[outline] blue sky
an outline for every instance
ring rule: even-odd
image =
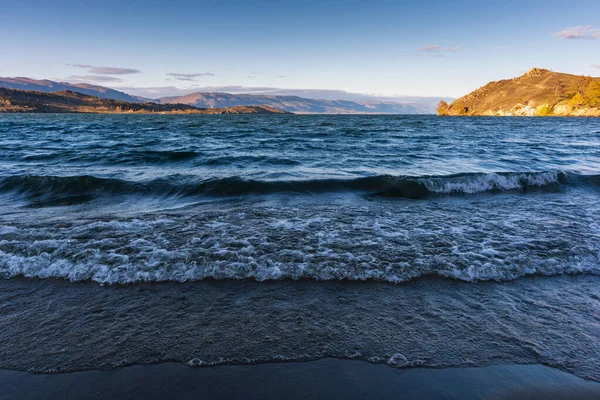
[[[600,76],[600,1],[454,1],[310,1],[101,1],[1,0],[0,14],[0,76],[22,76],[67,81],[83,81],[127,90],[142,95],[157,96],[225,86],[238,91],[268,88],[337,90],[386,96],[407,95],[458,97],[490,81],[520,75],[533,66],[577,74]]]

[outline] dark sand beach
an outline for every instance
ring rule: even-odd
[[[172,398],[187,399],[319,399],[465,399],[596,399],[600,397],[600,383],[587,381],[564,372],[541,365],[499,365],[481,368],[413,369],[398,369],[356,361],[333,359],[324,359],[303,363],[276,363],[247,366],[228,366],[193,368],[173,363],[145,366],[137,366],[108,371],[90,371],[49,375],[0,370],[0,385],[2,389],[1,400],[18,399],[26,400],[43,399],[160,399]]]

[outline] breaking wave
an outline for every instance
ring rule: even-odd
[[[577,191],[576,196],[557,192],[536,196],[488,196],[480,201],[440,202],[435,201],[399,202],[362,201],[302,202],[283,205],[270,202],[216,202],[157,213],[116,216],[96,216],[95,209],[79,218],[67,220],[62,210],[42,209],[34,218],[24,220],[20,212],[13,221],[0,222],[0,278],[54,278],[115,284],[130,284],[141,282],[247,279],[259,281],[282,280],[360,281],[371,280],[397,283],[432,276],[472,282],[511,280],[530,275],[591,274],[600,275],[600,226],[597,193]]]
[[[600,185],[600,175],[584,175],[562,171],[536,172],[467,173],[443,176],[429,176],[417,177],[382,175],[369,177],[349,179],[277,180],[251,180],[238,177],[217,178],[201,180],[193,176],[177,175],[146,181],[130,181],[113,178],[106,178],[91,176],[45,176],[23,175],[0,178],[0,194],[14,194],[35,204],[71,204],[88,201],[104,195],[146,195],[179,197],[194,196],[230,196],[261,195],[283,193],[312,194],[338,192],[359,192],[379,196],[418,199],[439,195],[465,195],[486,192],[496,192],[545,188],[550,190],[558,188],[562,185]]]
[[[483,252],[476,254],[464,254],[449,262],[436,263],[433,255],[415,257],[409,261],[389,263],[366,254],[356,256],[351,253],[315,255],[298,250],[285,250],[280,253],[259,257],[248,247],[235,252],[228,249],[212,249],[200,258],[192,251],[185,249],[170,250],[153,247],[149,241],[140,239],[128,245],[132,254],[121,254],[122,249],[103,249],[97,242],[74,247],[72,242],[54,240],[40,241],[28,244],[29,254],[0,250],[0,278],[7,279],[20,277],[44,279],[52,278],[73,281],[91,281],[104,284],[133,284],[143,282],[189,282],[207,280],[253,280],[258,282],[284,280],[349,281],[373,281],[400,283],[432,276],[467,282],[492,281],[509,281],[532,275],[548,276],[585,274],[600,275],[600,255],[575,256],[561,261],[555,258],[532,258],[524,263],[520,254],[509,254],[501,255],[506,260],[499,260]],[[105,248],[110,239],[104,239]],[[5,248],[11,243],[4,243]]]

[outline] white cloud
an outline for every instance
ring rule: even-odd
[[[420,53],[425,53],[435,57],[441,57],[443,53],[454,53],[458,52],[462,50],[461,46],[450,47],[446,47],[436,44],[435,45],[431,45],[423,47],[417,50]]]
[[[166,75],[180,81],[194,81],[199,77],[210,77],[215,76],[215,74],[207,72],[202,72],[204,73],[167,73]]]
[[[134,74],[142,72],[137,69],[128,68],[112,67],[100,67],[91,65],[79,64],[71,64],[71,66],[79,68],[87,69],[89,73],[101,75],[117,75]]]
[[[91,81],[98,82],[121,82],[121,79],[115,77],[100,75],[71,75],[65,79],[70,82],[87,82]]]
[[[578,26],[567,28],[561,31],[555,33],[554,36],[564,39],[570,39],[568,40],[577,39],[587,39],[591,40],[600,38],[600,29],[593,28],[590,24],[586,26]]]

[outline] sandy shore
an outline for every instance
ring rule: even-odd
[[[131,399],[135,398],[154,399],[178,398],[183,399],[365,399],[388,399],[392,398],[413,399],[593,399],[600,398],[600,383],[585,380],[561,371],[540,365],[499,365],[481,368],[413,369],[399,369],[357,361],[333,359],[323,359],[311,362],[193,368],[174,363],[169,363],[150,366],[135,366],[107,371],[91,371],[46,375],[4,370],[0,372],[1,399]]]

